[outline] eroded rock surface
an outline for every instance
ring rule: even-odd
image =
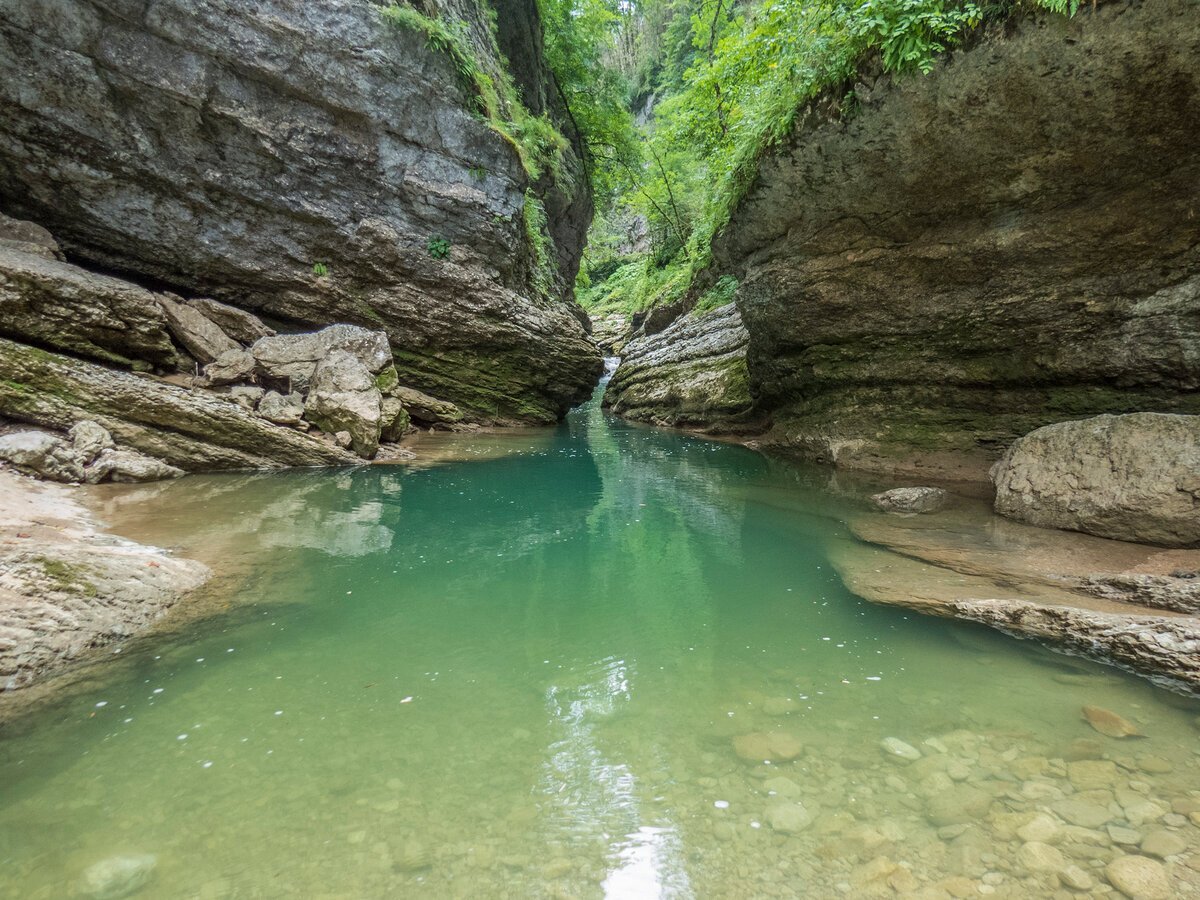
[[[702,315],[683,314],[657,332],[637,334],[624,345],[622,360],[605,390],[604,403],[613,412],[628,418],[657,424],[700,427],[714,431],[746,430],[751,422],[751,399],[744,352],[748,338],[737,308],[732,303]]]
[[[1044,424],[1087,415],[1139,411],[1200,413],[1200,218],[1194,211],[1200,159],[1194,147],[1200,121],[1200,19],[1191,0],[1104,3],[1077,16],[1023,15],[939,64],[929,76],[860,77],[851,119],[837,115],[839,97],[826,97],[799,115],[792,139],[764,159],[756,181],[713,247],[717,266],[740,279],[736,300],[749,334],[748,365],[752,392],[776,424],[764,443],[782,451],[859,468],[979,479],[1008,443]]]
[[[1103,416],[1045,426],[1017,440],[992,470],[997,513],[1041,527],[1069,529],[1120,540],[1175,546],[1200,546],[1200,417],[1141,413],[1121,416]]]
[[[527,190],[535,187],[546,207],[560,284],[572,282],[592,203],[583,176],[560,188],[546,179],[531,187],[513,145],[488,125],[450,57],[429,47],[424,34],[386,24],[377,5],[359,0],[277,0],[233,5],[181,0],[144,4],[57,0],[48,7],[4,0],[0,10],[0,199],[7,211],[48,227],[74,257],[169,284],[182,296],[197,295],[267,314],[299,332],[345,321],[388,332],[403,381],[489,421],[550,422],[588,395],[601,369],[600,356],[569,302],[541,291],[526,223]],[[540,57],[540,26],[533,0],[512,0],[498,23],[502,40],[529,37],[516,78],[530,98],[543,100],[552,115],[557,94]],[[481,6],[465,1],[446,11],[469,13],[471,37],[485,67],[498,67]],[[436,259],[428,250],[433,238],[448,242],[448,256]],[[569,151],[564,167],[579,168]]]

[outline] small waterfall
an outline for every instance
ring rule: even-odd
[[[622,358],[615,356],[604,358],[604,371],[600,380],[600,384],[606,384],[616,370]]]

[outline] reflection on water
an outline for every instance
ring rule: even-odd
[[[1178,896],[1196,895],[1200,779],[1195,706],[1121,674],[980,630],[870,606],[847,594],[826,561],[824,542],[844,538],[835,501],[805,478],[742,449],[610,422],[593,403],[553,432],[455,437],[456,454],[488,462],[188,479],[156,487],[98,489],[107,517],[128,535],[178,547],[224,569],[256,574],[233,600],[239,615],[213,618],[170,643],[133,645],[107,678],[0,745],[0,897],[73,897],[88,866],[118,856],[155,858],[145,897],[552,897],[1039,896],[1108,890],[1125,857],[1137,857]],[[1133,720],[1148,737],[1122,741],[1097,734],[1079,717],[1082,704],[1105,706]],[[880,747],[890,737],[905,745],[901,757]]]

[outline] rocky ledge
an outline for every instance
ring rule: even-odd
[[[183,596],[201,586],[211,574],[202,563],[174,558],[164,551],[103,534],[96,523],[62,485],[38,483],[0,467],[0,691],[24,687],[43,674],[83,655],[87,651],[122,640],[156,620]]]
[[[856,541],[836,540],[830,544],[831,559],[849,589],[865,599],[936,615],[984,623],[1020,637],[1034,638],[1073,653],[1116,664],[1183,690],[1200,694],[1200,550],[1158,548],[1068,532],[1048,530],[996,517],[984,502],[951,495],[943,510],[921,515],[861,514],[848,523]]]
[[[621,346],[621,361],[605,391],[604,406],[626,418],[661,425],[687,427],[714,433],[753,430],[762,423],[754,415],[745,358],[748,336],[734,303],[705,313],[687,312],[661,325],[648,318],[636,334]]]

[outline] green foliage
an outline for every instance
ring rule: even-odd
[[[488,172],[486,168],[479,166],[469,168],[469,174],[474,180],[482,182],[486,179]]]
[[[544,205],[532,190],[527,190],[525,198],[523,219],[528,247],[533,251],[533,269],[532,276],[534,287],[543,298],[551,298],[555,292],[557,268]]]
[[[693,309],[697,313],[703,313],[717,309],[724,306],[733,301],[734,295],[738,286],[737,279],[729,275],[723,275],[706,291],[698,299],[696,305]]]
[[[444,259],[448,258],[451,248],[450,242],[440,235],[435,235],[428,240],[427,249],[430,256],[436,259]]]
[[[412,7],[394,2],[380,10],[384,20],[395,27],[423,35],[429,49],[447,56],[452,62],[465,90],[473,96],[481,114],[492,128],[509,141],[516,151],[529,178],[536,181],[549,171],[558,181],[562,176],[562,155],[569,144],[546,115],[534,116],[522,103],[506,69],[499,70],[495,79],[479,64],[466,22],[426,16]],[[491,51],[496,58],[501,57],[495,46],[494,18]]]
[[[320,277],[327,277],[329,272],[327,264],[319,261],[313,264],[312,271],[315,276]]]
[[[661,283],[690,285],[694,275],[709,264],[712,239],[726,223],[755,176],[763,153],[792,133],[797,114],[817,98],[829,98],[821,114],[848,117],[857,114],[857,97],[848,89],[862,62],[875,53],[884,71],[898,74],[931,72],[939,55],[959,44],[986,20],[1010,15],[1017,0],[996,0],[988,5],[971,0],[641,0],[625,18],[624,27],[633,34],[631,57],[622,61],[641,92],[655,91],[659,99],[651,122],[643,130],[640,164],[627,168],[622,193],[607,217],[637,215],[647,221],[651,245],[644,275],[634,278],[635,263],[628,261],[610,275],[621,279],[611,290],[598,281],[594,253],[584,300],[641,308],[680,294],[677,289],[662,293]],[[1078,8],[1078,0],[1023,0],[1031,5],[1070,15]],[[603,239],[606,223],[598,220],[592,235]],[[653,61],[644,58],[650,46],[658,56]],[[657,292],[633,297],[633,291]]]

